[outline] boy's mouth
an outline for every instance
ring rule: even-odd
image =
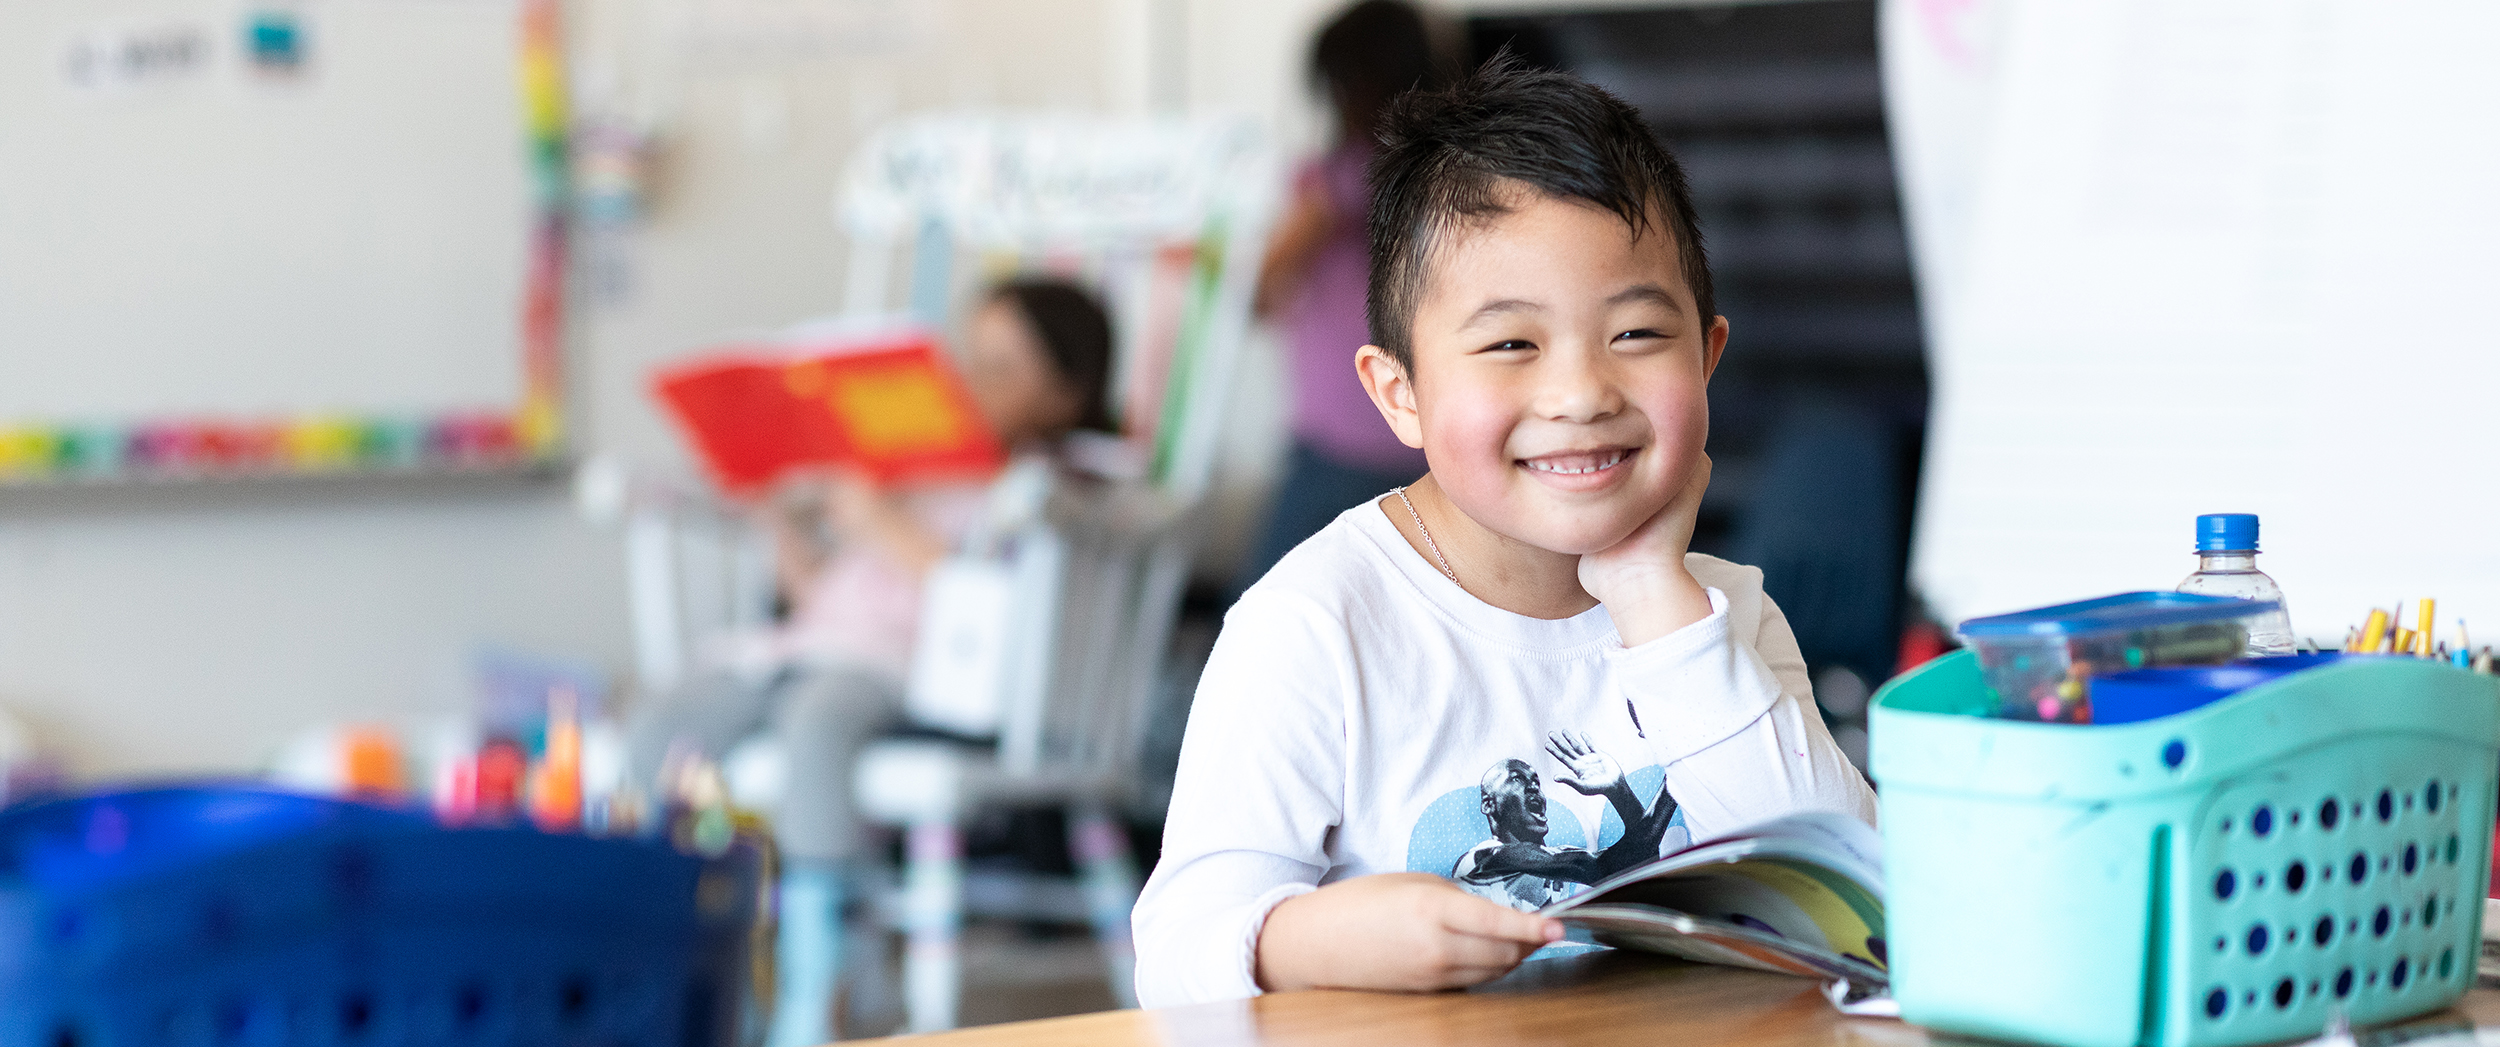
[[[1636,453],[1637,448],[1609,448],[1589,451],[1562,452],[1518,460],[1520,465],[1532,471],[1559,476],[1586,476],[1601,473],[1620,465]]]

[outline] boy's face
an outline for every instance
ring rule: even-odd
[[[1557,199],[1521,188],[1509,199],[1510,213],[1453,232],[1431,260],[1412,327],[1413,373],[1401,375],[1377,350],[1366,350],[1365,381],[1402,441],[1425,450],[1435,481],[1469,519],[1503,536],[1554,552],[1582,555],[1612,547],[1661,510],[1691,480],[1708,432],[1706,385],[1727,338],[1724,319],[1700,316],[1664,223],[1653,221],[1636,241],[1624,220],[1594,205]]]

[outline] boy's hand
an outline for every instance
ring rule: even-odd
[[[1476,984],[1505,974],[1538,948],[1563,936],[1561,923],[1468,894],[1444,878],[1422,873],[1393,873],[1352,878],[1282,902],[1269,914],[1257,942],[1255,972],[1259,985],[1271,991],[1318,988],[1430,991]]]
[[[1577,569],[1582,587],[1605,606],[1625,647],[1635,646],[1668,634],[1709,616],[1712,611],[1707,592],[1693,579],[1684,564],[1701,502],[1711,476],[1711,462],[1706,454],[1700,456],[1686,487],[1654,516],[1613,547],[1581,556]]]

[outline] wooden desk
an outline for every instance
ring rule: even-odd
[[[1817,984],[1803,979],[1670,961],[1631,953],[1607,953],[1537,963],[1501,980],[1465,992],[1419,995],[1318,991],[1275,994],[1251,1000],[1144,1011],[1118,1011],[977,1028],[896,1042],[918,1047],[1323,1047],[1388,1044],[1445,1047],[1540,1045],[1675,1047],[1923,1047],[1955,1041],[1895,1021],[1841,1018],[1822,997]],[[2476,989],[2457,1008],[2478,1023],[2500,1023],[2500,990]]]

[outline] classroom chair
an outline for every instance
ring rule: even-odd
[[[857,762],[855,796],[865,818],[904,830],[905,864],[897,914],[907,939],[904,986],[911,1032],[953,1028],[961,1000],[961,932],[966,914],[965,827],[983,808],[1057,806],[1068,811],[1069,848],[1116,1000],[1135,1005],[1129,916],[1139,888],[1139,873],[1118,815],[1139,795],[1138,744],[1155,675],[1167,647],[1188,573],[1185,514],[1151,488],[1056,496],[1045,516],[1015,536],[1013,555],[994,561],[957,560],[932,587],[906,710],[917,720],[996,734],[992,745],[924,736],[875,743]]]

